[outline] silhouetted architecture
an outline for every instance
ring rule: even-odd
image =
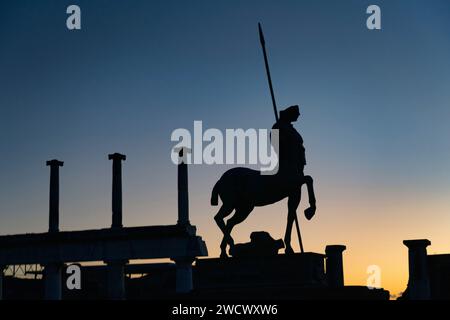
[[[408,247],[409,265],[409,278],[407,292],[409,299],[417,300],[422,299],[430,299],[430,287],[427,264],[427,252],[426,247],[432,243],[428,240],[424,239],[422,240],[406,240],[402,242]]]
[[[433,255],[428,255],[427,260],[429,276],[430,290],[430,298],[437,300],[450,300],[450,254],[435,254]]]
[[[50,166],[50,180],[49,203],[49,232],[59,232],[59,167],[63,166],[64,162],[55,159],[46,162],[46,166]]]
[[[179,152],[179,156],[180,162],[178,165],[178,215],[179,213],[178,220],[178,225],[190,225],[189,216],[189,208],[188,185],[188,177],[187,158],[187,154],[191,151],[186,148],[182,148]]]
[[[270,254],[253,255],[226,258],[198,259],[194,269],[195,279],[192,297],[202,299],[278,299],[338,299],[389,300],[389,292],[382,289],[370,289],[364,286],[344,286],[342,265],[342,250],[332,250],[326,255],[308,252],[303,253],[274,255]],[[337,249],[345,246],[332,246]],[[340,278],[335,276],[340,274]]]
[[[183,160],[189,150],[179,150],[180,162],[178,166],[178,221],[176,225],[162,226],[122,227],[122,214],[121,161],[125,160],[125,155],[113,154],[108,157],[113,160],[112,227],[107,229],[78,231],[59,231],[59,227],[55,222],[53,230],[46,233],[0,236],[0,266],[44,264],[43,272],[38,268],[23,268],[35,278],[19,278],[9,275],[5,277],[0,272],[0,297],[8,299],[131,299],[160,298],[169,299],[181,296],[189,299],[246,298],[250,296],[254,298],[326,299],[337,298],[387,299],[389,292],[382,290],[370,290],[364,287],[344,287],[342,255],[345,246],[327,246],[325,255],[311,252],[291,255],[278,254],[279,249],[283,248],[283,241],[274,239],[266,232],[253,232],[249,243],[234,245],[231,258],[197,259],[207,255],[206,245],[196,233],[196,228],[189,221],[187,163]],[[82,291],[68,290],[63,284],[67,276],[64,271],[69,262],[104,261],[106,266],[82,266]],[[51,188],[50,215],[58,214],[59,176],[51,170]],[[169,258],[175,263],[139,264],[130,265],[128,261],[132,260]],[[62,162],[51,162],[57,170]]]
[[[55,233],[59,232],[59,167],[62,167],[64,163],[55,159],[46,163],[50,168],[50,182],[49,205],[49,233]],[[57,300],[61,299],[61,274],[62,264],[58,262],[52,262],[45,265],[45,271],[44,275],[45,285],[45,298],[48,300]]]
[[[409,278],[407,287],[404,293],[399,299],[408,300],[425,300],[434,299],[439,300],[446,299],[450,299],[450,254],[445,254],[427,255],[427,247],[432,243],[426,239],[420,239],[418,240],[406,240],[403,242],[408,248],[408,252]]]
[[[135,227],[130,228],[122,226],[122,184],[121,161],[125,160],[125,156],[117,153],[108,156],[113,160],[112,217],[112,227],[107,229],[64,232],[59,231],[58,221],[59,209],[59,168],[63,163],[54,159],[48,162],[51,168],[50,189],[50,226],[49,233],[0,236],[0,266],[36,264],[40,264],[45,266],[43,273],[44,284],[41,298],[52,300],[58,300],[62,298],[62,270],[66,263],[97,261],[103,261],[107,264],[106,273],[106,295],[102,298],[115,299],[123,299],[127,297],[125,287],[126,280],[124,274],[129,260],[140,259],[153,259],[168,258],[175,261],[176,280],[175,285],[176,292],[183,293],[189,292],[193,289],[192,276],[192,263],[196,257],[208,255],[206,245],[200,237],[196,235],[196,227],[188,224],[189,218],[187,204],[187,166],[179,164],[179,176],[183,178],[179,183],[179,190],[183,191],[184,202],[180,206],[181,210],[178,214],[178,225]],[[7,297],[10,287],[10,283],[14,283],[25,288],[30,284],[41,280],[16,280],[7,278]],[[3,285],[3,267],[0,273],[0,284]],[[0,296],[4,297],[2,289]]]
[[[345,250],[347,246],[339,245],[328,245],[325,250],[326,254],[326,262],[327,278],[327,282],[330,287],[340,287],[344,286],[344,280],[343,261],[342,254]]]
[[[120,228],[123,226],[122,223],[122,161],[126,161],[126,156],[118,153],[108,155],[108,160],[113,160],[112,179],[112,228]]]
[[[212,188],[210,204],[217,207],[220,198],[222,204],[214,218],[223,235],[220,258],[208,258],[207,246],[189,220],[188,155],[191,150],[184,148],[178,149],[179,162],[177,168],[178,213],[176,224],[133,227],[123,227],[122,166],[127,157],[119,153],[108,154],[108,159],[112,161],[111,226],[103,229],[75,231],[60,231],[59,221],[60,169],[64,163],[56,159],[45,162],[50,169],[49,208],[49,232],[0,236],[0,299],[43,299],[47,300],[74,299],[188,299],[342,299],[389,300],[389,292],[381,288],[345,285],[344,259],[345,245],[326,245],[325,254],[304,251],[297,214],[301,199],[301,187],[306,183],[308,194],[309,206],[304,212],[305,218],[310,221],[316,213],[316,200],[312,177],[304,173],[306,154],[303,138],[293,125],[300,117],[299,105],[293,105],[278,113],[269,66],[265,40],[261,25],[258,24],[259,34],[275,119],[271,139],[279,160],[276,170],[269,174],[247,168],[234,168],[225,172]],[[427,248],[431,243],[426,239],[403,241],[408,248],[409,278],[407,289],[401,298],[411,300],[450,299],[450,254],[427,255]],[[248,243],[235,244],[231,234],[234,227],[243,222],[256,207],[270,205],[288,198],[287,224],[284,239],[275,239],[266,231],[252,232]],[[82,289],[73,291],[64,286],[67,275],[64,271],[68,264],[103,261],[104,265],[82,266]],[[291,244],[291,235],[295,222],[301,253],[294,253]],[[23,266],[24,278],[5,272],[12,266]],[[130,264],[130,260],[165,259],[170,262]],[[28,265],[40,266],[27,269]],[[284,248],[284,254],[278,254]]]
[[[116,153],[108,155],[108,159],[113,161],[112,170],[112,228],[118,229],[123,227],[122,218],[122,161],[126,161],[126,156],[119,153]],[[125,282],[124,267],[129,261],[125,259],[121,259],[117,260],[109,260],[105,261],[108,266],[107,272],[108,296],[110,299],[117,300],[121,300],[125,299]]]

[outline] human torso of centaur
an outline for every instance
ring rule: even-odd
[[[273,125],[272,129],[278,129],[279,147],[278,151],[279,167],[279,173],[282,174],[293,175],[298,174],[303,175],[303,169],[306,164],[305,149],[303,143],[303,138],[291,123],[280,120]],[[274,135],[272,135],[272,144],[274,147]]]

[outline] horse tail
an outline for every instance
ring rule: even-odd
[[[219,180],[214,186],[212,191],[211,198],[210,202],[212,206],[216,206],[218,205],[219,187],[221,180]]]

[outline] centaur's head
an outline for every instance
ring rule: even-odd
[[[299,107],[298,105],[293,105],[284,110],[280,111],[280,120],[285,122],[289,122],[289,123],[297,121],[297,120],[299,117],[300,116]]]

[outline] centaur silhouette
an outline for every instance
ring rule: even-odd
[[[258,171],[247,168],[234,168],[226,171],[213,187],[211,198],[211,205],[217,206],[219,196],[223,204],[214,218],[224,235],[220,246],[221,250],[221,257],[227,257],[227,245],[233,248],[234,244],[231,232],[234,227],[246,219],[255,207],[270,205],[288,197],[288,216],[285,236],[284,240],[287,254],[293,253],[291,245],[291,232],[301,198],[301,186],[306,183],[307,187],[310,207],[305,210],[305,216],[309,220],[314,216],[316,208],[316,201],[314,193],[312,177],[303,175],[303,168],[306,163],[302,137],[294,128],[291,123],[297,120],[300,114],[297,106],[293,106],[280,112],[280,120],[272,127],[279,130],[278,170],[276,174],[270,175],[262,174]],[[234,215],[225,223],[224,219],[231,214],[235,210]]]

